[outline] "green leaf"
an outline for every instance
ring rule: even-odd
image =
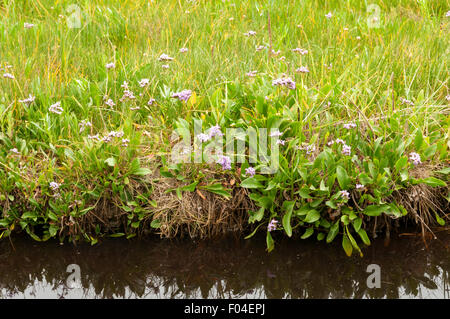
[[[348,187],[350,183],[350,179],[346,170],[341,166],[337,166],[337,168],[336,169],[338,182],[342,190],[343,189],[348,189]]]
[[[271,252],[274,248],[274,242],[270,232],[268,230],[266,237],[266,244],[268,252]]]
[[[146,175],[153,173],[152,172],[150,169],[146,168],[140,168],[136,169],[133,173],[133,175],[143,176]]]
[[[317,238],[318,241],[320,241],[324,239],[325,237],[325,233],[318,233]]]
[[[445,224],[445,221],[435,212],[436,221],[442,226],[446,225]]]
[[[293,208],[295,204],[295,201],[285,201],[283,204],[283,209],[286,211],[282,219],[282,224],[287,235],[291,238],[292,234],[291,220]]]
[[[261,221],[262,217],[263,219],[265,209],[262,207],[256,212],[251,212],[250,210],[249,215],[250,215],[249,218],[248,223],[254,223],[256,221]]]
[[[445,175],[450,174],[450,167],[447,167],[442,169],[435,172],[442,174],[443,174]]]
[[[368,245],[372,244],[371,243],[365,230],[363,229],[359,229],[361,230],[357,231],[358,234],[362,240],[364,244]]]
[[[363,212],[365,215],[370,216],[377,216],[382,215],[380,214],[389,210],[389,206],[384,204],[382,205],[371,205],[365,208]]]
[[[346,228],[346,230],[347,234],[352,246],[359,252],[361,257],[363,256],[361,249],[360,249],[355,240],[348,230],[348,228]]]
[[[118,232],[120,233],[117,233],[109,235],[109,237],[116,238],[121,237],[125,235],[125,233]]]
[[[318,210],[312,209],[307,214],[304,221],[308,223],[313,223],[318,220],[320,219],[320,214]]]
[[[328,243],[332,242],[338,233],[339,231],[339,220],[332,225],[328,234],[327,235],[326,242]]]
[[[258,180],[253,177],[249,177],[241,182],[241,187],[246,188],[254,189],[257,188],[262,188],[264,187]]]
[[[395,167],[397,171],[401,171],[404,167],[406,167],[408,163],[408,158],[404,156],[402,157],[400,157],[395,164]]]
[[[443,187],[447,186],[447,184],[443,181],[434,177],[429,177],[427,178],[418,180],[421,182],[427,185],[434,187],[442,186]]]
[[[373,179],[369,177],[366,173],[362,173],[359,175],[359,179],[361,183],[361,184],[366,185],[372,184],[373,183]]]
[[[353,251],[352,245],[349,239],[346,234],[344,234],[342,242],[342,245],[346,254],[350,257],[352,254],[352,249]]]
[[[434,155],[437,149],[437,144],[434,144],[430,146],[424,150],[423,154],[425,158],[426,159],[427,159]]]
[[[54,221],[58,221],[58,218],[56,214],[50,211],[49,210],[47,214],[49,218]]]
[[[114,157],[110,157],[103,162],[106,163],[108,166],[113,167],[114,167],[116,163],[116,159]]]
[[[49,230],[50,237],[54,237],[56,234],[59,228],[59,226],[55,225],[51,224],[53,225],[50,225]]]
[[[423,138],[422,131],[419,129],[417,129],[414,140],[415,149],[418,151],[421,147],[423,143]]]
[[[301,239],[305,239],[309,237],[314,233],[314,228],[312,227],[308,227],[310,228],[307,228],[305,232],[301,237]]]
[[[360,229],[362,224],[362,218],[359,217],[355,219],[352,223],[355,230],[357,233]]]
[[[150,227],[151,226],[153,228],[157,229],[161,227],[161,223],[158,219],[154,219],[151,223]]]
[[[201,188],[213,193],[220,195],[228,199],[229,199],[232,197],[230,192],[229,190],[224,188],[222,184],[218,183],[215,184],[206,186],[202,186]]]

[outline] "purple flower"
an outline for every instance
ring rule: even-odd
[[[292,49],[293,52],[297,52],[301,54],[302,55],[304,55],[308,53],[308,50],[303,49],[299,48]]]
[[[144,79],[140,79],[142,80],[138,82],[140,86],[140,87],[144,87],[148,85],[149,83],[149,79],[145,78]]]
[[[223,136],[223,134],[219,125],[214,125],[216,126],[212,126],[209,130],[209,137],[212,137],[210,138],[217,136]]]
[[[34,27],[36,25],[34,24],[33,24],[25,22],[24,25],[25,28],[29,29]]]
[[[202,133],[201,133],[197,135],[197,139],[201,142],[202,142],[202,143],[207,141],[210,140],[210,136],[206,134]]]
[[[365,186],[362,184],[356,184],[356,189],[361,190],[362,188],[363,190]]]
[[[174,58],[171,57],[166,54],[163,53],[158,59],[160,61],[172,61]]]
[[[303,73],[308,73],[310,72],[308,68],[309,67],[304,66],[300,66],[302,67],[296,69],[296,72]]]
[[[265,47],[267,46],[260,45],[256,47],[256,51],[261,51],[267,48]]]
[[[421,164],[421,159],[419,154],[414,152],[411,152],[409,155],[409,160],[415,165]]]
[[[150,98],[147,104],[150,106],[153,105],[153,104],[156,100],[154,98]]]
[[[324,16],[328,19],[330,19],[332,17],[332,13],[330,12]]]
[[[247,167],[245,171],[246,175],[253,176],[254,176],[256,172],[255,168],[251,167]]]
[[[289,77],[285,77],[283,78],[279,78],[272,81],[272,85],[277,86],[284,86],[292,90],[294,90],[296,87],[296,83]]]
[[[218,164],[222,165],[222,169],[224,170],[228,170],[231,169],[231,161],[230,157],[221,155],[223,156],[220,156],[217,162]]]
[[[347,200],[351,199],[350,198],[350,193],[346,190],[342,190],[340,193],[341,197]]]
[[[53,113],[55,113],[59,115],[62,114],[63,110],[61,106],[60,108],[61,102],[59,101],[54,104],[53,104],[49,107],[49,111]]]
[[[412,106],[414,106],[414,103],[411,101],[404,98],[400,98],[400,100],[402,104],[406,104]]]
[[[274,131],[269,134],[269,137],[277,137],[283,135],[283,133],[281,133],[278,129]]]
[[[343,126],[345,129],[349,129],[357,127],[356,126],[356,124],[354,123],[345,123],[347,124],[343,124]]]
[[[5,78],[14,79],[14,76],[12,74],[8,73],[4,73],[3,76]]]
[[[33,101],[34,103],[35,97],[30,94],[29,93],[29,97],[25,99],[21,100],[18,101],[21,103],[27,104],[27,105],[32,103]]]
[[[192,91],[190,90],[183,90],[183,91],[175,93],[170,97],[174,98],[178,98],[180,101],[184,101],[186,102],[190,97],[192,93]]]
[[[161,66],[163,69],[169,69],[169,65],[167,64],[165,64]]]
[[[115,104],[113,100],[112,99],[108,99],[105,103],[107,105],[111,107],[115,106]]]
[[[256,35],[256,32],[251,30],[246,33],[243,34],[246,36],[252,36]]]
[[[278,139],[276,142],[277,145],[282,144],[280,145],[285,145],[285,140]]]
[[[113,63],[109,63],[105,65],[106,69],[110,69],[115,68],[115,63],[111,62]]]
[[[80,133],[84,131],[86,127],[92,127],[92,123],[91,122],[86,120],[83,120],[79,123],[80,129],[79,131]]]
[[[57,191],[59,188],[61,184],[54,182],[50,182],[49,187],[50,185],[50,187],[53,191]]]
[[[278,221],[274,219],[272,219],[268,225],[268,228],[267,228],[269,232],[276,230]]]
[[[186,47],[182,48],[178,51],[181,53],[184,53],[188,51],[188,48],[184,48]]]
[[[351,155],[351,147],[347,145],[343,145],[342,150],[342,154],[347,155]]]
[[[246,76],[251,77],[255,77],[257,73],[257,71],[251,71],[247,73],[246,72]]]

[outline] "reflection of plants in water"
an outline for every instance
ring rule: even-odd
[[[14,252],[6,241],[0,244],[0,289],[6,293],[1,297],[7,297],[22,292],[36,281],[46,281],[63,296],[69,291],[65,287],[67,265],[74,263],[80,265],[82,281],[86,297],[147,297],[178,298],[201,297],[228,298],[238,295],[273,298],[384,298],[398,298],[405,294],[421,297],[421,287],[436,289],[436,293],[442,294],[443,287],[438,287],[436,283],[448,284],[450,264],[448,257],[448,248],[444,248],[442,239],[427,250],[415,239],[394,240],[388,248],[377,242],[366,250],[364,258],[348,258],[332,245],[326,246],[312,242],[280,242],[279,249],[269,254],[264,250],[264,244],[258,240],[247,242],[228,240],[195,243],[182,241],[172,242],[159,240],[144,242],[125,242],[118,240],[103,243],[95,247],[81,246],[77,247],[69,246],[60,247],[53,243],[36,244],[29,241],[16,240]],[[374,263],[381,266],[381,289],[370,289],[366,287],[367,265]]]

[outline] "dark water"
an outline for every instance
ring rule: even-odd
[[[8,239],[0,241],[0,298],[446,298],[450,296],[449,274],[450,264],[449,246],[450,234],[441,234],[438,239],[428,243],[428,250],[420,238],[411,236],[392,239],[389,246],[385,247],[382,240],[374,241],[371,246],[363,250],[364,257],[346,257],[339,243],[328,245],[323,242],[278,239],[275,251],[269,254],[265,250],[264,238],[253,238],[249,240],[223,239],[208,242],[174,241],[155,239],[142,241],[108,240],[95,246],[66,244],[62,246],[55,242],[38,243],[24,238],[12,238],[14,249]],[[79,264],[82,288],[68,288],[66,282],[69,275],[66,271],[68,264]],[[381,288],[368,288],[366,282],[370,273],[366,272],[368,264],[379,264],[381,272]]]

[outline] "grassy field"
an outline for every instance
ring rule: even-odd
[[[245,232],[267,231],[268,250],[273,249],[275,237],[296,234],[330,242],[338,235],[347,254],[359,249],[358,241],[368,244],[377,231],[388,234],[397,222],[410,219],[421,225],[424,235],[433,226],[448,223],[450,122],[449,55],[450,2],[442,0],[326,1],[54,1],[0,1],[0,207],[0,238],[21,230],[38,240],[61,239],[97,241],[103,236],[133,236],[153,231],[168,237],[183,235],[208,237],[233,229]],[[218,124],[224,133],[226,128],[278,128],[280,132],[279,169],[274,174],[259,174],[259,163],[231,163],[231,169],[219,164],[169,164],[173,131],[192,130],[194,120],[202,120],[203,131]],[[184,89],[192,91],[186,102],[171,96]],[[248,168],[256,168],[255,176]]]

